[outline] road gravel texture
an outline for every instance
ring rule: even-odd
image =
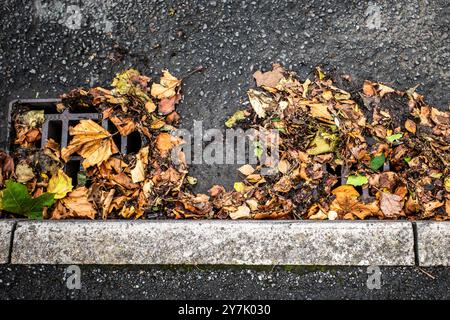
[[[449,45],[450,1],[295,1],[273,0],[251,1],[159,1],[137,0],[133,1],[57,0],[4,0],[0,9],[0,65],[1,141],[4,146],[6,123],[5,112],[8,101],[17,98],[54,97],[74,87],[99,85],[107,86],[116,73],[133,66],[145,74],[157,77],[162,68],[167,68],[179,77],[202,65],[206,70],[187,78],[183,85],[184,98],[179,107],[182,118],[182,127],[191,129],[195,120],[203,121],[203,129],[224,128],[224,120],[243,105],[246,90],[254,85],[253,72],[259,69],[268,70],[273,62],[278,62],[295,71],[304,79],[318,65],[341,74],[352,75],[354,88],[361,85],[363,79],[379,80],[403,89],[420,84],[418,91],[426,95],[429,102],[441,108],[447,108],[450,101],[450,50]],[[229,187],[239,178],[234,165],[216,166],[203,164],[192,166],[192,174],[200,179],[196,191],[206,191],[212,184],[220,182]]]
[[[365,267],[277,267],[266,266],[249,268],[241,267],[220,267],[194,266],[190,267],[132,266],[81,266],[81,289],[68,289],[67,281],[72,272],[66,273],[67,266],[36,265],[32,266],[4,266],[0,267],[0,299],[184,299],[358,299],[450,299],[450,268],[385,267],[380,268],[380,276],[379,289],[373,286],[367,285],[369,278],[375,272]]]

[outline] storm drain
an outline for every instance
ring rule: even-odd
[[[125,136],[120,135],[115,125],[108,119],[102,119],[102,114],[96,111],[95,108],[80,108],[80,110],[73,111],[68,108],[61,113],[57,112],[56,105],[61,102],[61,99],[25,99],[21,100],[14,100],[9,105],[7,141],[8,141],[7,150],[14,151],[13,141],[15,137],[14,127],[12,121],[12,116],[14,111],[22,107],[27,110],[44,110],[45,120],[42,126],[42,134],[41,141],[37,144],[42,150],[50,138],[60,144],[61,148],[65,147],[70,143],[69,128],[78,124],[80,120],[89,119],[95,121],[113,135],[113,139],[122,154],[125,155],[138,152],[142,144],[142,139],[139,133],[135,131],[129,135]],[[73,154],[65,166],[66,173],[71,176],[75,184],[77,183],[77,174],[85,169],[81,166],[82,158]],[[339,167],[333,170],[324,165],[324,171],[336,174],[340,178],[339,185],[346,184],[350,171],[347,167]],[[368,186],[356,187],[364,199],[369,199],[370,195]],[[389,163],[385,162],[383,166],[383,171],[390,171]]]
[[[8,141],[7,149],[12,152],[15,148],[13,143],[15,136],[15,130],[12,121],[12,116],[15,110],[19,110],[23,108],[27,110],[44,110],[45,120],[41,129],[41,140],[37,142],[37,147],[44,148],[48,140],[52,139],[60,144],[61,148],[65,147],[70,143],[69,128],[78,124],[80,120],[90,119],[100,124],[109,132],[113,135],[113,140],[123,155],[138,152],[142,144],[141,136],[136,131],[126,136],[120,135],[115,125],[108,119],[102,119],[102,114],[96,111],[95,108],[81,108],[75,111],[68,108],[61,113],[57,112],[56,105],[62,101],[59,99],[26,99],[12,101],[9,105],[7,141]],[[81,156],[73,155],[66,164],[64,169],[71,178],[76,186],[78,173],[84,170],[81,164],[82,160]]]

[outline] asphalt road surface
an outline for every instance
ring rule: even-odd
[[[0,266],[0,299],[178,299],[296,299],[300,300],[323,299],[450,299],[450,268],[384,267],[380,268],[379,281],[373,277],[378,270],[363,267],[291,267],[287,266],[231,267],[192,266],[188,267],[160,266],[80,266],[80,289],[71,289],[75,283],[69,278],[73,271],[66,272],[67,266]]]
[[[353,87],[359,87],[364,79],[378,80],[405,89],[420,84],[418,91],[424,94],[433,105],[447,109],[450,102],[450,49],[449,45],[450,1],[429,1],[296,1],[274,0],[250,1],[174,1],[122,0],[106,1],[84,0],[5,0],[0,7],[0,72],[1,136],[4,143],[6,120],[4,116],[7,102],[15,98],[40,97],[54,97],[74,87],[99,85],[107,87],[116,73],[131,67],[156,78],[165,67],[179,77],[200,66],[205,68],[204,72],[189,77],[183,84],[184,98],[178,109],[182,117],[182,127],[191,129],[194,120],[203,121],[203,129],[217,128],[224,129],[224,120],[241,107],[246,98],[245,92],[254,85],[253,71],[270,69],[272,63],[278,62],[295,71],[305,79],[318,64],[326,69],[353,76]],[[218,181],[229,188],[238,180],[237,165],[213,165],[192,165],[191,173],[198,178],[197,191],[203,192]]]

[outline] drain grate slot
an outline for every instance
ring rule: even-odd
[[[57,112],[56,105],[62,101],[59,99],[28,99],[24,100],[18,100],[12,101],[9,105],[7,148],[8,152],[17,148],[13,145],[15,134],[14,126],[12,122],[12,116],[15,110],[27,109],[28,110],[44,110],[45,119],[41,129],[42,133],[41,141],[37,143],[37,147],[44,148],[49,138],[59,143],[62,148],[66,147],[70,142],[69,128],[78,124],[80,120],[89,119],[95,121],[112,134],[114,134],[113,139],[122,154],[124,155],[138,152],[142,144],[141,136],[138,132],[134,132],[127,136],[121,136],[113,123],[107,119],[103,120],[101,113],[95,112],[95,108],[80,108],[80,110],[71,110],[67,109],[60,113]],[[77,179],[77,175],[82,169],[81,164],[82,158],[77,155],[73,155],[66,164],[65,168],[66,172],[70,175],[76,184]]]

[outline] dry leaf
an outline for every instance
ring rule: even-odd
[[[150,113],[154,112],[156,109],[157,108],[154,102],[150,100],[151,101],[147,101],[144,106],[147,112]]]
[[[337,212],[339,216],[346,217],[344,216],[351,217],[348,215],[354,215],[361,219],[365,219],[366,217],[375,215],[379,212],[378,206],[374,203],[368,203],[368,204],[358,201],[359,193],[353,186],[349,185],[343,185],[334,189],[332,192],[336,197],[330,205],[330,209]]]
[[[71,192],[73,188],[72,183],[72,178],[66,175],[62,169],[59,169],[56,174],[51,177],[48,184],[47,191],[49,193],[53,193],[54,195],[54,199],[60,199],[64,198],[67,194],[67,193]]]
[[[278,169],[282,174],[286,174],[289,171],[290,165],[288,161],[283,159],[284,160],[280,160],[278,164]]]
[[[395,194],[392,194],[388,192],[383,192],[381,193],[380,202],[380,208],[384,215],[389,218],[396,217],[401,213],[403,206],[402,197],[399,196]]]
[[[292,180],[289,176],[284,176],[279,180],[278,180],[276,184],[273,187],[274,190],[278,192],[286,193],[290,191],[292,188],[293,187]]]
[[[324,220],[328,219],[328,216],[321,210],[320,210],[315,214],[310,216],[309,219],[312,220]]]
[[[413,134],[417,133],[416,132],[416,126],[415,122],[409,119],[407,119],[405,123],[405,126],[406,130]]]
[[[276,102],[270,97],[262,92],[251,89],[247,92],[247,93],[251,105],[253,109],[258,116],[258,117],[263,118],[266,116],[266,112],[271,109],[272,109],[276,106]]]
[[[97,213],[97,211],[94,207],[92,203],[88,199],[88,189],[85,187],[79,187],[73,191],[68,194],[65,198],[61,200],[62,204],[66,207],[72,217],[83,218],[87,218],[94,219]]]
[[[272,88],[276,87],[279,82],[283,77],[284,70],[282,66],[278,64],[274,64],[271,71],[264,72],[264,73],[258,70],[253,75],[256,81],[257,86],[261,87],[262,86]]]
[[[327,121],[327,120],[332,121],[333,119],[333,117],[328,110],[328,109],[327,105],[318,103],[320,104],[309,104],[312,117]]]
[[[240,171],[243,175],[248,176],[254,173],[255,171],[255,170],[251,165],[247,164],[246,164],[242,166],[237,170]]]
[[[370,97],[375,95],[376,93],[376,89],[375,91],[374,84],[372,82],[365,80],[363,86],[363,92],[366,96],[370,96]]]
[[[111,122],[116,126],[121,136],[126,136],[130,134],[135,131],[136,127],[136,123],[130,118],[119,118],[118,116],[114,116],[110,118]]]
[[[105,220],[111,211],[111,205],[114,197],[115,191],[115,189],[111,189],[108,193],[102,204],[102,219],[104,219]]]
[[[378,88],[380,97],[383,97],[385,94],[395,92],[395,90],[385,85],[378,83]]]
[[[179,102],[181,98],[181,95],[177,94],[169,98],[165,98],[160,101],[158,105],[158,112],[163,115],[167,115],[171,113],[175,110],[175,104]]]
[[[25,183],[31,180],[35,177],[35,175],[32,169],[28,164],[24,163],[20,163],[16,166],[15,173],[17,180],[17,182],[24,183]]]
[[[182,143],[183,143],[182,139],[179,138],[171,135],[168,133],[163,132],[159,134],[156,138],[156,147],[160,153],[162,157],[163,157],[167,156],[170,151],[173,147]]]
[[[160,80],[160,84],[153,83],[151,89],[151,95],[156,98],[160,99],[169,98],[173,97],[177,92],[176,93],[176,88],[181,84],[181,80],[178,80],[177,78],[170,74],[170,72],[166,70],[163,70],[163,75]]]
[[[231,218],[232,219],[250,218],[250,209],[248,206],[244,205],[240,206],[239,206],[236,211],[230,212],[229,214]]]
[[[149,146],[142,148],[139,152],[137,156],[137,160],[136,165],[131,171],[131,175],[133,183],[136,183],[141,182],[145,180],[145,170],[148,163]]]
[[[90,120],[80,120],[79,124],[69,129],[69,133],[73,137],[68,146],[62,149],[61,154],[62,158],[67,162],[72,154],[76,152],[84,158],[83,165],[84,168],[100,164],[105,161],[108,160],[111,155],[119,151],[112,139],[112,135],[98,124],[89,119]]]

